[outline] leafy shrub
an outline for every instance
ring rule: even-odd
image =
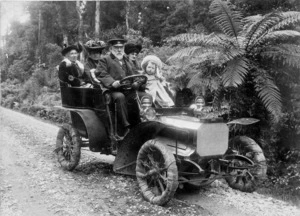
[[[14,60],[12,65],[9,67],[8,72],[8,78],[11,79],[18,79],[22,82],[23,82],[29,78],[32,72],[32,70],[31,68],[33,64],[34,63],[26,59],[22,59],[20,60]]]
[[[45,62],[47,67],[54,67],[59,64],[62,59],[61,51],[61,47],[56,44],[48,43],[44,45],[44,52],[46,57]]]
[[[23,87],[24,89],[21,95],[19,96],[23,99],[27,99],[26,98],[33,103],[34,103],[35,99],[40,95],[41,91],[41,84],[40,86],[36,79],[32,78],[30,78],[30,79],[26,81]]]

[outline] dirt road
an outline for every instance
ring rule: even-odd
[[[112,165],[113,157],[105,157],[83,150],[80,165],[72,172],[68,172],[61,169],[53,152],[58,127],[38,120],[32,117],[9,110],[0,107],[0,215],[7,216],[62,215],[66,216],[71,215],[150,215],[239,215],[244,216],[257,215],[270,216],[278,215],[291,216],[300,215],[300,210],[284,202],[256,193],[249,194],[233,190],[228,187],[226,183],[219,181],[199,192],[191,193],[179,193],[164,207],[154,206],[143,200],[134,178],[118,175],[112,172]]]

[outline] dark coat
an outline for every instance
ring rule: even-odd
[[[81,65],[81,68],[75,63],[69,61],[69,63],[68,63],[64,60],[60,63],[59,67],[58,76],[60,81],[60,85],[63,86],[67,86],[72,85],[70,86],[78,87],[86,83],[84,81],[84,76],[83,65]]]
[[[136,73],[133,69],[131,64],[128,59],[124,56],[122,62],[123,62],[123,66],[120,64],[118,59],[112,54],[109,55],[101,59],[100,60],[95,73],[97,77],[102,83],[105,87],[110,88],[113,82],[117,81],[115,80],[120,80],[127,76],[136,74]]]
[[[86,82],[91,83],[93,83],[93,79],[92,79],[90,70],[93,69],[97,68],[97,66],[99,62],[100,61],[96,61],[90,58],[88,58],[84,66],[84,73],[86,77],[87,81],[86,79]]]

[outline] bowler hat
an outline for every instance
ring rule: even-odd
[[[64,56],[69,52],[72,50],[76,50],[79,54],[82,50],[82,48],[80,44],[76,44],[68,46],[65,44],[63,49],[61,53],[62,53],[63,57]]]
[[[116,45],[124,45],[127,41],[127,40],[119,38],[115,38],[110,40],[109,39],[108,43],[113,46]]]
[[[142,50],[142,46],[139,44],[136,45],[132,43],[129,43],[125,45],[125,50],[124,50],[127,55],[131,53],[137,53],[137,54]]]

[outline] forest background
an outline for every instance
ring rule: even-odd
[[[30,18],[25,22],[13,21],[7,33],[1,36],[0,59],[1,81],[1,105],[13,109],[59,123],[67,121],[67,114],[53,107],[61,105],[59,84],[56,67],[62,59],[61,51],[63,44],[84,43],[88,40],[98,38],[104,41],[114,37],[125,37],[129,42],[142,43],[143,49],[139,57],[139,62],[146,54],[155,54],[164,61],[163,73],[178,91],[186,87],[191,87],[194,94],[203,94],[207,101],[217,105],[226,102],[230,108],[229,118],[242,117],[253,117],[261,120],[259,124],[247,130],[241,129],[235,133],[246,133],[254,138],[264,150],[268,164],[268,179],[262,184],[274,195],[281,198],[291,200],[299,204],[300,198],[300,81],[299,75],[300,59],[299,37],[287,31],[281,37],[288,40],[294,51],[291,60],[286,60],[285,64],[280,64],[276,61],[275,66],[281,69],[281,73],[271,70],[272,60],[281,60],[271,57],[263,61],[270,72],[269,74],[276,85],[262,95],[254,91],[253,78],[247,75],[240,70],[243,76],[243,82],[230,86],[226,86],[226,82],[219,82],[212,78],[212,73],[218,74],[227,68],[229,64],[223,64],[222,60],[217,61],[218,69],[210,60],[195,62],[187,67],[180,57],[190,45],[181,42],[193,39],[191,43],[195,44],[200,41],[199,35],[210,35],[222,32],[219,21],[214,18],[212,0],[152,1],[127,1],[39,1],[25,2],[26,10]],[[252,17],[280,12],[300,11],[300,2],[296,0],[232,0],[225,3],[233,9],[228,15],[234,21],[236,10],[244,17]],[[298,18],[289,23],[286,28],[299,31],[300,15]],[[276,101],[274,106],[267,103],[261,99]],[[280,47],[281,38],[276,38],[277,51]],[[198,58],[203,57],[203,53],[198,53]],[[5,17],[5,12],[0,14]]]

